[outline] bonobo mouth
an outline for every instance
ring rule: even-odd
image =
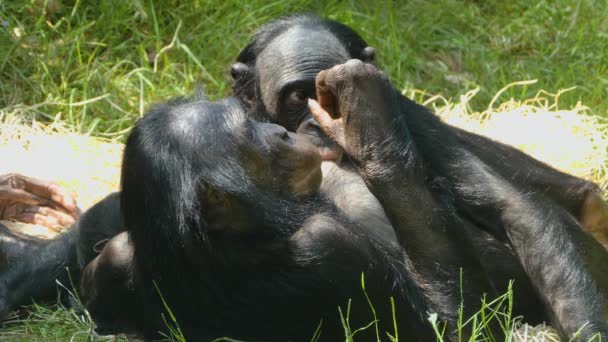
[[[327,161],[340,162],[343,152],[342,148],[333,141],[327,141],[330,139],[323,139],[313,134],[301,133],[301,135],[305,137],[318,151],[321,157],[321,161]]]
[[[297,134],[302,136],[312,144],[318,151],[323,161],[331,161],[339,163],[343,155],[343,151],[341,147],[327,136],[321,129],[312,116],[309,116],[303,120],[296,131]]]

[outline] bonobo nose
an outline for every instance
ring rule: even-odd
[[[301,123],[295,133],[312,135],[318,137],[322,137],[323,134],[319,125],[314,118],[310,117]]]
[[[276,142],[277,141],[289,141],[290,138],[289,133],[284,127],[274,124],[270,124],[272,125],[268,125],[267,132],[267,137]]]

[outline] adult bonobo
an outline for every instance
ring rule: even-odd
[[[374,66],[357,60],[351,60],[346,63],[321,72],[317,77],[316,86],[318,101],[310,100],[310,106],[314,116],[325,132],[344,148],[373,194],[379,199],[406,249],[412,235],[417,234],[411,222],[428,222],[441,221],[443,225],[448,225],[459,216],[475,217],[478,223],[509,244],[543,300],[553,324],[564,337],[570,337],[581,328],[581,339],[587,341],[597,334],[608,337],[608,276],[605,266],[608,261],[608,254],[598,242],[580,229],[579,224],[568,212],[540,194],[523,190],[511,180],[504,177],[459,144],[460,137],[447,125],[434,125],[442,139],[439,143],[430,136],[422,136],[415,140],[411,130],[438,119],[423,107],[415,104],[400,94],[392,85],[386,76]],[[441,183],[429,186],[428,178],[436,177],[443,174]],[[452,204],[443,200],[447,194],[453,197]]]
[[[306,98],[315,98],[314,77],[321,70],[353,58],[369,61],[373,60],[374,51],[351,29],[337,22],[321,19],[313,15],[294,15],[271,22],[261,27],[239,56],[231,71],[235,93],[256,118],[281,124],[291,130],[316,136],[313,140],[319,147],[325,159],[336,160],[341,156],[341,149],[330,143],[319,133],[317,123],[311,119],[306,103]],[[602,242],[607,243],[608,208],[601,198],[599,190],[594,184],[559,172],[510,147],[459,129],[445,125],[430,116],[428,120],[419,120],[409,123],[411,138],[417,144],[432,144],[443,147],[441,130],[446,130],[458,138],[449,141],[470,153],[445,157],[446,151],[421,150],[421,159],[426,157],[422,152],[437,153],[430,158],[444,162],[441,168],[430,169],[428,178],[424,179],[428,187],[442,188],[442,182],[452,175],[451,168],[461,163],[474,165],[476,159],[480,159],[495,172],[524,192],[533,192],[548,199],[547,206],[559,210],[565,209],[573,215]],[[515,312],[524,315],[528,321],[535,322],[547,319],[547,315],[539,304],[541,300],[512,249],[486,231],[495,232],[492,227],[502,223],[485,221],[468,211],[457,213],[484,230],[475,232],[470,238],[497,292],[505,291],[508,280],[515,278]],[[411,258],[425,257],[425,250],[436,248],[433,238],[414,245],[410,236],[404,236],[410,241],[406,247]],[[444,318],[451,319],[459,306],[444,300],[447,296],[430,295],[437,301],[436,306]],[[356,202],[361,191],[352,196],[345,186],[340,193],[341,203]],[[443,279],[429,271],[428,282],[435,284]],[[453,298],[457,298],[457,280],[451,279]],[[445,199],[448,203],[453,195],[460,201],[461,192],[448,193]],[[546,213],[535,211],[529,219],[543,217]],[[427,260],[417,265],[430,268],[433,263]],[[346,214],[352,217],[358,213],[345,208]],[[375,210],[368,208],[361,217]],[[408,103],[411,108],[418,110],[414,103]]]
[[[306,98],[314,98],[314,77],[322,70],[351,59],[357,59],[371,63],[375,57],[375,50],[350,28],[338,22],[320,18],[311,14],[296,14],[267,23],[256,32],[250,42],[241,52],[231,68],[234,92],[242,101],[256,119],[277,123],[292,131],[300,130],[316,131],[314,121],[308,121],[310,114],[306,105]],[[584,228],[591,233],[608,248],[608,206],[602,199],[601,192],[595,184],[560,172],[511,147],[451,126],[452,131],[459,136],[458,143],[506,178],[511,180],[523,187],[543,194],[571,213],[582,223]],[[332,160],[341,155],[341,151],[330,145],[325,148],[325,157]],[[435,122],[429,122],[430,126],[412,134],[439,136],[432,133]]]
[[[214,103],[203,101],[180,101],[157,106],[136,124],[126,143],[122,174],[121,202],[127,231],[112,239],[101,254],[84,270],[80,297],[103,332],[140,332],[149,338],[167,329],[162,313],[166,311],[161,296],[175,316],[180,329],[191,341],[204,341],[223,336],[251,340],[308,340],[321,322],[321,340],[334,341],[345,338],[337,307],[345,314],[349,309],[351,327],[360,327],[374,320],[359,280],[365,274],[367,294],[374,305],[381,335],[393,330],[393,319],[389,296],[395,299],[398,330],[414,340],[429,340],[434,337],[426,319],[428,309],[399,246],[383,232],[364,229],[344,216],[323,192],[319,153],[307,141],[277,125],[257,122],[247,118],[238,101],[230,98]],[[356,336],[369,334],[375,336],[375,329],[370,328]]]

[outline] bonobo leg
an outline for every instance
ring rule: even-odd
[[[586,341],[598,333],[608,337],[608,273],[605,268],[608,261],[608,253],[596,240],[582,231],[577,220],[563,208],[541,194],[529,191],[524,192],[514,184],[501,177],[491,168],[475,157],[468,155],[468,151],[456,149],[450,152],[457,158],[469,161],[450,168],[450,178],[451,189],[456,195],[459,209],[478,220],[479,224],[494,232],[495,236],[502,236],[509,244],[545,303],[553,324],[561,333],[563,338],[569,338],[582,327],[581,340]]]
[[[535,159],[512,147],[455,127],[451,127],[457,138],[458,144],[481,160],[485,164],[492,168],[499,175],[514,184],[533,189],[536,193],[541,193],[551,199],[574,215],[581,224],[582,228],[590,233],[608,249],[608,204],[603,200],[601,189],[596,185],[590,182],[561,172]],[[435,127],[419,128],[425,132]],[[445,126],[445,124],[431,122],[432,126],[440,125]]]
[[[467,235],[475,228],[472,224],[456,216],[455,211],[446,197],[428,184],[430,173],[412,141],[404,117],[405,109],[399,93],[391,84],[387,77],[373,66],[357,60],[353,60],[322,72],[317,77],[317,95],[320,103],[309,100],[311,111],[326,133],[340,144],[356,166],[368,187],[380,202],[393,226],[400,243],[414,263],[415,271],[419,273],[431,307],[443,319],[455,324],[462,297],[466,314],[470,315],[477,311],[483,294],[496,295],[491,286]],[[461,284],[460,278],[462,269],[463,276]]]
[[[129,240],[128,232],[122,232],[107,242],[101,253],[83,269],[80,286],[80,298],[97,325],[96,331],[101,334],[126,333],[135,333],[140,332],[141,323],[139,318],[142,317],[142,306],[135,292],[134,278],[133,247]]]
[[[598,333],[608,335],[608,274],[605,270],[608,254],[593,238],[583,232],[574,218],[562,207],[541,194],[518,187],[460,145],[449,126],[435,125],[436,130],[425,135],[419,131],[415,145],[412,141],[405,118],[423,121],[437,119],[423,108],[391,91],[384,76],[371,65],[350,61],[319,74],[317,81],[319,101],[327,112],[312,104],[313,113],[323,128],[340,143],[358,166],[370,189],[382,203],[406,249],[414,232],[407,225],[414,223],[421,228],[420,213],[424,213],[425,207],[433,208],[432,203],[420,188],[425,179],[414,181],[417,174],[438,175],[439,179],[434,186],[443,188],[455,202],[458,210],[508,242],[545,304],[554,326],[565,336],[570,337],[582,327],[581,339],[586,340]],[[426,204],[416,213],[408,210],[407,205],[416,201]],[[436,210],[426,216],[432,232],[432,221],[442,211]],[[443,227],[446,231],[453,229],[443,215]],[[418,148],[424,149],[424,161],[416,152]],[[435,239],[440,242],[426,246],[443,246],[443,241]]]
[[[12,263],[10,266],[0,272],[0,318],[10,311],[22,305],[30,304],[32,300],[44,300],[52,298],[57,292],[57,281],[70,288],[70,278],[76,282],[79,278],[81,269],[101,251],[99,244],[111,238],[124,230],[120,209],[118,192],[108,196],[85,212],[73,226],[65,233]]]

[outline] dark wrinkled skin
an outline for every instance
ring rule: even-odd
[[[563,337],[571,337],[581,328],[579,339],[586,342],[598,334],[608,337],[608,275],[605,271],[608,254],[596,240],[582,231],[578,222],[565,210],[541,195],[523,191],[458,144],[458,137],[446,125],[440,132],[444,143],[438,146],[429,141],[414,141],[410,129],[410,122],[429,120],[431,113],[402,96],[391,84],[387,77],[374,66],[356,59],[322,72],[318,75],[316,83],[318,99],[324,109],[312,101],[313,114],[322,128],[340,144],[354,163],[371,191],[380,201],[408,254],[410,239],[420,233],[414,226],[429,222],[429,230],[446,236],[462,222],[452,219],[455,213],[443,212],[440,204],[433,200],[448,192],[455,195],[455,209],[477,220],[495,236],[500,236],[508,243],[544,302],[553,326],[559,330]],[[430,189],[425,186],[425,178],[437,171],[429,171],[435,169],[448,176],[441,189]],[[433,224],[436,220],[441,222],[435,230]]]

